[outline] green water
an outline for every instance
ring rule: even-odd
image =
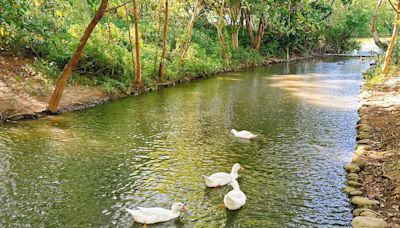
[[[169,207],[175,201],[187,202],[189,211],[179,219],[157,225],[163,227],[272,227],[350,226],[351,217],[351,207],[345,194],[341,191],[345,181],[345,173],[342,167],[350,159],[355,143],[355,126],[357,119],[357,97],[361,80],[361,74],[368,66],[368,62],[361,62],[357,59],[347,59],[344,65],[333,59],[304,61],[230,73],[208,79],[200,80],[172,88],[115,101],[89,109],[33,121],[25,121],[0,125],[0,227],[132,227],[139,227],[125,211],[124,207],[149,206]],[[246,170],[240,173],[239,182],[248,199],[247,204],[240,210],[231,212],[221,208],[224,196],[231,188],[227,186],[217,189],[206,189],[201,175],[221,171],[229,171],[234,162],[239,162]],[[239,140],[229,133],[232,128],[249,130],[259,136],[254,142]]]

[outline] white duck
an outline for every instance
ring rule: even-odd
[[[241,164],[237,163],[232,166],[232,168],[231,173],[220,172],[207,176],[204,175],[206,187],[217,187],[222,186],[228,184],[232,182],[232,180],[236,180],[238,177],[238,172],[240,169],[244,169],[239,165]]]
[[[138,207],[138,210],[134,210],[126,208],[125,208],[127,212],[131,214],[134,220],[135,221],[139,223],[146,224],[152,224],[161,222],[165,222],[179,217],[181,212],[187,211],[187,207],[182,203],[178,202],[172,205],[171,210],[160,208],[155,207],[153,208],[148,208]]]
[[[246,139],[254,139],[258,136],[256,135],[255,135],[248,131],[244,130],[238,132],[237,130],[233,129],[232,128],[231,133],[235,135],[235,137]]]
[[[233,188],[233,190],[229,191],[226,196],[225,194],[224,201],[224,205],[230,210],[236,210],[242,207],[246,202],[246,196],[240,189],[238,182],[235,180],[234,179],[231,183],[231,185]]]

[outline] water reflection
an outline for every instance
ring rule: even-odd
[[[186,201],[191,211],[181,218],[155,227],[209,227],[339,226],[348,226],[351,219],[350,207],[347,198],[341,191],[344,181],[343,163],[349,159],[354,145],[354,126],[357,119],[357,95],[361,76],[360,72],[368,67],[368,63],[348,59],[345,65],[337,65],[337,59],[310,60],[288,65],[284,64],[232,73],[136,97],[131,97],[90,109],[35,121],[28,121],[0,126],[0,205],[0,226],[90,226],[137,227],[123,207],[148,206],[160,206],[169,208],[174,201]],[[243,209],[231,213],[220,207],[224,196],[231,188],[206,189],[201,175],[221,171],[228,171],[234,162],[239,162],[246,168],[239,179],[242,190],[248,195],[248,202]],[[251,130],[260,137],[252,142],[238,140],[229,133],[230,128]]]

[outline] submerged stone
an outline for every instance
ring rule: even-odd
[[[388,224],[382,219],[370,217],[360,216],[356,217],[355,217],[352,222],[352,227],[355,228],[383,228],[387,227]]]

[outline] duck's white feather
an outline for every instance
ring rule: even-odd
[[[237,163],[232,166],[232,168],[231,173],[219,172],[213,174],[209,176],[202,176],[205,178],[205,182],[207,187],[216,187],[223,186],[230,183],[238,178],[238,171],[241,167],[240,164]]]
[[[170,210],[162,208],[148,208],[138,207],[138,210],[126,209],[132,216],[135,221],[139,223],[146,224],[151,224],[168,221],[179,217],[180,213],[178,212],[174,212]]]
[[[234,178],[230,174],[222,172],[218,172],[220,173],[216,173],[209,176],[204,176],[206,180],[206,186],[210,187],[214,187],[223,186],[229,184]]]
[[[239,131],[238,131],[234,129],[232,129],[231,132],[232,133],[236,136],[235,137],[246,139],[254,139],[258,136],[256,135],[255,135],[250,132],[245,130]]]
[[[246,202],[247,198],[245,194],[241,191],[238,184],[236,180],[234,180],[233,182],[232,180],[232,185],[235,185],[234,189],[227,193],[224,198],[224,203],[226,207],[230,210],[236,210],[242,207]]]

